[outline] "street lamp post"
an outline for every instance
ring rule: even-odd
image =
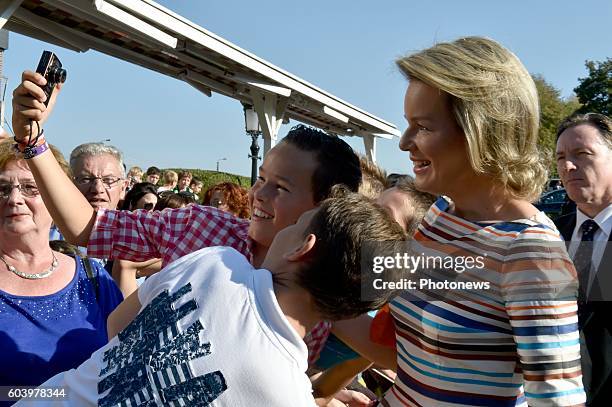
[[[216,161],[216,172],[219,172],[219,165],[220,161],[224,161],[228,159],[226,158],[221,158]]]
[[[252,140],[251,144],[250,149],[251,154],[248,156],[252,159],[251,180],[251,186],[253,186],[257,179],[258,166],[259,152],[260,148],[257,141],[259,134],[257,133],[252,133],[251,136]]]
[[[251,186],[253,186],[256,181],[257,177],[258,160],[260,159],[259,154],[260,148],[258,144],[258,138],[261,133],[257,112],[255,110],[251,105],[244,104],[245,126],[245,132],[251,136],[250,156],[252,165],[251,174]]]

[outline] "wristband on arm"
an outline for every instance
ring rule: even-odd
[[[39,155],[43,153],[49,149],[49,146],[44,137],[44,132],[45,131],[41,130],[33,141],[25,143],[17,140],[14,138],[15,141],[14,148],[15,153],[21,158],[26,159],[30,159]]]
[[[28,146],[21,152],[23,156],[24,159],[30,159],[39,155],[43,153],[49,149],[49,146],[47,142],[43,140],[43,144],[38,145],[33,147]]]

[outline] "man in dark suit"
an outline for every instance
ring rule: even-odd
[[[558,129],[556,151],[558,171],[569,196],[577,204],[576,212],[558,218],[555,223],[568,244],[568,250],[577,269],[580,288],[578,303],[579,322],[581,337],[581,353],[583,380],[587,394],[587,404],[591,406],[608,406],[612,401],[612,247],[609,243],[612,239],[612,120],[605,115],[591,113],[583,115],[575,115],[565,120]]]

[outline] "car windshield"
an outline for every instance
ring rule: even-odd
[[[565,190],[556,190],[558,191],[553,191],[546,194],[541,197],[540,202],[541,203],[560,203],[565,201],[565,198],[566,194]]]

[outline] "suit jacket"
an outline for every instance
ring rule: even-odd
[[[612,399],[612,266],[612,245],[608,244],[603,255],[594,281],[586,303],[579,305],[579,319],[581,342],[581,356],[583,381],[587,395],[587,406],[609,406]],[[569,245],[576,223],[576,212],[559,217],[555,222],[559,231]],[[612,233],[608,241],[612,241]]]

